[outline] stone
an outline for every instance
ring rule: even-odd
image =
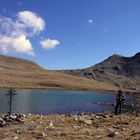
[[[27,118],[26,115],[22,114],[22,115],[17,116],[16,121],[23,123],[25,123]]]
[[[106,118],[110,117],[109,116],[101,113],[99,113],[95,116]]]
[[[84,120],[84,121],[87,125],[91,125],[92,123],[92,121],[90,120]]]
[[[10,119],[14,120],[18,117],[15,115],[10,115],[9,118],[12,118]]]
[[[108,128],[109,133],[110,132],[114,132],[116,130],[113,128]]]
[[[125,128],[121,128],[122,131],[125,131],[127,129]]]
[[[109,132],[108,137],[114,137],[119,134],[119,133],[114,130],[116,129],[110,128],[108,130]]]
[[[53,122],[51,121],[49,125],[49,127],[54,128]]]
[[[95,116],[96,120],[97,119],[101,118],[99,116]]]
[[[49,126],[47,126],[46,125],[45,130],[51,130],[49,131],[54,130],[55,127],[54,126],[52,120],[49,124]]]
[[[13,139],[14,140],[20,139],[19,138],[18,136],[14,136]]]
[[[0,127],[3,127],[6,123],[0,116]]]
[[[61,120],[62,122],[66,122],[65,121],[62,117]]]
[[[81,128],[81,126],[79,125],[74,125],[74,128],[77,129]]]
[[[102,138],[101,137],[100,135],[98,135],[94,137],[98,138]]]
[[[45,133],[43,132],[42,132],[42,136],[45,137],[49,136]]]
[[[76,122],[78,119],[77,115],[74,119]]]
[[[84,123],[88,125],[91,125],[92,124],[92,120],[89,120],[82,118],[81,117],[79,123]]]
[[[61,135],[61,132],[60,131],[56,131],[57,133],[57,134]]]
[[[30,113],[28,113],[29,118],[31,116],[33,115]]]
[[[17,135],[18,134],[21,134],[22,130],[16,130]]]

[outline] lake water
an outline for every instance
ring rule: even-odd
[[[91,92],[71,91],[58,91],[38,90],[32,90],[26,89],[19,90],[19,89],[15,91],[19,94],[13,98],[12,111],[14,113],[24,113],[43,114],[55,114],[72,113],[76,113],[77,109],[80,112],[91,112],[96,113],[100,112],[111,111],[113,108],[111,106],[103,105],[99,105],[94,102],[96,102],[109,103],[107,102],[114,103],[115,101],[115,96],[114,94],[110,94],[97,92]],[[7,89],[1,89],[0,92],[0,113],[7,113],[8,111],[8,99],[5,95],[6,92],[7,94]]]

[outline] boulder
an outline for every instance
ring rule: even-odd
[[[0,117],[0,127],[3,127],[4,126],[6,122]]]

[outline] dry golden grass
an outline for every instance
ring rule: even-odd
[[[9,87],[11,86],[21,88],[43,88],[58,89],[77,90],[91,90],[112,91],[118,89],[114,86],[96,81],[95,80],[85,79],[87,78],[73,76],[66,74],[58,72],[45,70],[41,71],[42,70],[38,71],[33,70],[32,72],[28,71],[7,70],[1,71],[0,72],[0,87]]]
[[[46,70],[42,68],[33,62],[26,60],[11,57],[1,56],[0,57],[0,87],[10,87],[10,86],[18,88],[41,88],[50,89],[55,90],[53,89],[60,90],[88,90],[107,91],[111,91],[116,90],[118,89],[114,86],[110,84],[103,83],[93,80],[87,79],[87,78],[69,75],[62,72],[58,72],[49,70]]]

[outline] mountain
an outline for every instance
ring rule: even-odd
[[[86,78],[95,80],[108,84],[110,84],[119,88],[127,90],[131,90],[137,92],[139,92],[140,90],[140,52],[135,55],[131,57],[126,57],[115,54],[111,56],[102,62],[93,66],[84,69],[68,70],[64,70],[65,73],[82,77],[86,77]]]
[[[43,68],[34,62],[27,60],[14,57],[12,57],[4,56],[0,55],[0,87],[8,87],[25,88],[38,88],[55,89],[60,90],[64,89],[69,90],[93,90],[108,91],[116,90],[116,87],[108,84],[105,84],[95,80],[88,79],[84,77],[73,76],[62,72],[58,72],[50,70],[43,69]]]

